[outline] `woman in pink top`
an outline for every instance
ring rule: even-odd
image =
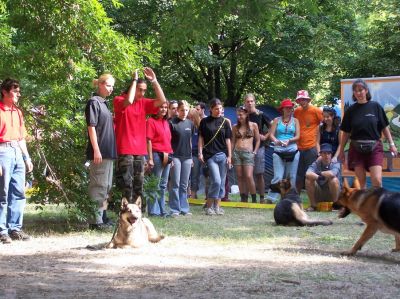
[[[148,119],[146,127],[147,143],[147,147],[149,158],[148,163],[151,168],[154,175],[160,179],[159,185],[160,197],[153,202],[149,202],[148,207],[148,212],[150,216],[160,216],[162,217],[166,215],[165,204],[165,192],[167,185],[170,170],[170,166],[168,157],[172,152],[170,127],[167,120],[168,116],[168,103],[166,102],[161,105],[157,115]]]

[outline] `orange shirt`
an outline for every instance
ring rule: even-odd
[[[314,106],[309,105],[307,109],[305,110],[301,107],[296,108],[294,112],[294,117],[297,118],[300,124],[300,138],[297,143],[299,150],[305,150],[310,149],[316,146],[317,140],[317,134],[319,126],[323,118],[322,111],[318,108]]]
[[[0,142],[6,142],[20,140],[26,138],[26,129],[24,123],[22,112],[14,105],[11,107],[5,106],[4,103],[0,101]]]

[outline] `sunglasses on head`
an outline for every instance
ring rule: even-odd
[[[239,110],[246,112],[248,112],[248,110],[244,107],[246,106],[239,106],[238,109]]]

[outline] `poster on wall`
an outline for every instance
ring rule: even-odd
[[[400,76],[392,76],[390,77],[385,77],[363,78],[368,85],[373,101],[379,102],[384,109],[390,123],[390,128],[395,142],[398,148],[400,148]],[[343,79],[341,82],[341,94],[342,112],[347,110],[348,107],[354,103],[352,96],[352,84],[357,79]]]

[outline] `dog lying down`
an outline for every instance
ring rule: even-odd
[[[123,198],[121,202],[121,208],[119,222],[116,234],[113,237],[109,244],[107,244],[106,248],[127,248],[131,247],[136,248],[144,246],[150,242],[154,243],[158,242],[164,238],[164,236],[158,234],[150,220],[142,216],[141,205],[141,199],[139,196],[137,200],[134,204],[130,204],[126,198]]]
[[[328,220],[311,220],[303,210],[300,197],[295,188],[292,188],[291,185],[290,180],[284,179],[274,186],[271,186],[271,189],[275,188],[274,192],[279,192],[281,195],[281,199],[276,205],[274,211],[274,217],[276,224],[280,225],[303,226],[330,225],[333,223]]]
[[[359,216],[366,225],[366,228],[359,239],[350,250],[342,252],[343,255],[354,255],[357,251],[361,249],[364,244],[379,230],[385,233],[391,234],[395,236],[395,248],[391,251],[400,252],[400,193],[387,191],[383,188],[373,188],[366,190],[361,190],[358,180],[355,178],[353,183],[353,187],[349,187],[347,180],[344,178],[343,188],[339,196],[338,203],[344,206],[346,210],[339,217],[344,218],[351,212]]]

